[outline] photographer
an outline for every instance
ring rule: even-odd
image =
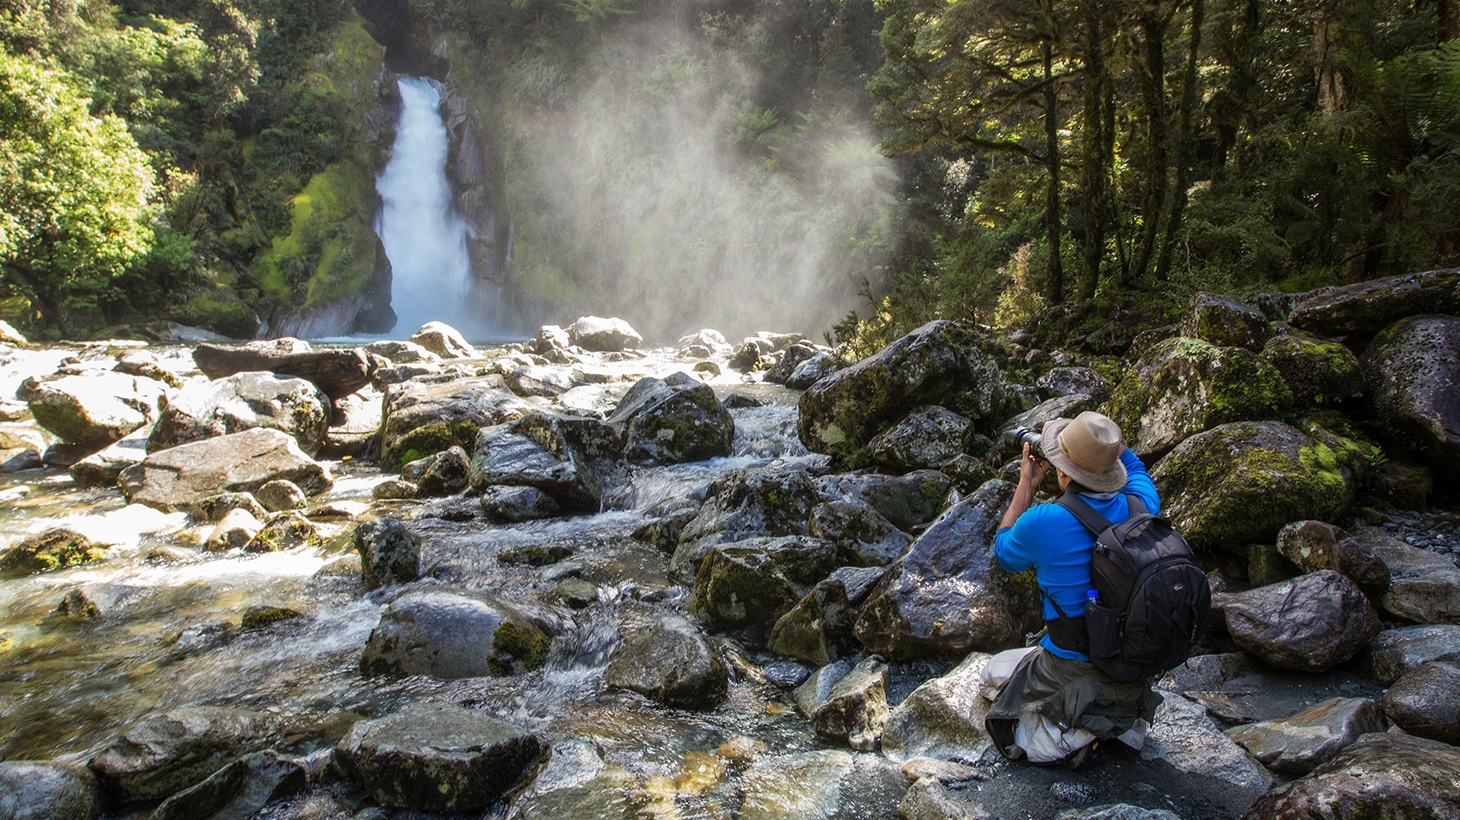
[[[1068,508],[1054,503],[1032,506],[1037,489],[1053,464],[1062,491],[1072,491],[1112,523],[1122,522],[1132,513],[1126,495],[1135,495],[1151,514],[1159,513],[1160,498],[1142,462],[1125,445],[1121,430],[1110,418],[1095,412],[1084,412],[1074,419],[1056,419],[1045,424],[1040,440],[1042,458],[1025,442],[1019,484],[995,539],[995,558],[1011,574],[1035,568],[1047,631],[1035,648],[1002,653],[991,660],[986,675],[1005,676],[986,719],[987,730],[1004,756],[1039,763],[1063,762],[1072,767],[1085,765],[1099,742],[1115,739],[1139,749],[1158,700],[1150,690],[1149,678],[1121,683],[1090,663],[1090,657],[1080,650],[1086,601],[1093,595],[1090,567],[1096,537]],[[1006,669],[1023,652],[1012,672]]]

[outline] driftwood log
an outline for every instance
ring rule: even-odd
[[[333,401],[356,392],[371,381],[377,369],[377,361],[360,348],[315,350],[306,352],[286,353],[202,344],[194,351],[193,358],[200,370],[212,380],[247,371],[266,371],[305,379],[315,384]]]

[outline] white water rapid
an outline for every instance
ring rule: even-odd
[[[449,148],[447,130],[440,114],[441,91],[433,81],[405,76],[397,81],[403,104],[396,137],[387,165],[378,178],[376,187],[383,203],[376,227],[393,270],[391,305],[399,319],[389,335],[405,339],[428,321],[445,321],[472,339],[484,339],[492,335],[487,320],[477,312],[472,292],[472,271],[466,243],[471,227],[454,209],[452,193],[445,171]]]

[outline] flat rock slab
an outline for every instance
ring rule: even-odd
[[[191,707],[153,716],[130,728],[92,761],[91,768],[121,794],[129,798],[144,800],[164,798],[198,783],[238,756],[259,750],[269,744],[277,720],[272,715],[225,707]]]
[[[1288,316],[1289,323],[1298,328],[1327,336],[1346,334],[1371,336],[1400,319],[1426,313],[1460,313],[1460,269],[1444,269],[1396,276],[1357,283],[1319,293],[1297,304]]]
[[[1261,762],[1276,771],[1305,774],[1336,755],[1364,734],[1385,731],[1385,722],[1377,701],[1361,698],[1331,698],[1284,719],[1251,724],[1230,729],[1225,733]]]
[[[1250,799],[1265,792],[1272,784],[1272,774],[1236,743],[1224,735],[1207,715],[1204,707],[1169,692],[1158,692],[1164,701],[1158,709],[1140,756],[1147,760],[1162,759],[1183,773],[1215,777],[1248,794]]]
[[[1390,686],[1407,672],[1425,663],[1438,660],[1455,661],[1460,660],[1460,625],[1419,625],[1398,627],[1382,631],[1371,640],[1363,659],[1366,677],[1381,686]]]
[[[205,498],[227,492],[251,492],[276,479],[288,479],[310,494],[319,494],[333,485],[333,476],[327,468],[306,456],[292,437],[277,430],[260,428],[182,445],[150,455],[140,463],[122,471],[119,484],[129,503],[141,503],[168,512],[184,508]]]
[[[437,811],[470,811],[485,808],[522,780],[542,750],[539,740],[523,728],[479,712],[451,705],[416,703],[388,717],[356,723],[335,749],[340,762],[378,803],[386,806]]]

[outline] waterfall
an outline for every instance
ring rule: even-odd
[[[448,322],[470,338],[483,340],[493,333],[486,320],[474,310],[472,272],[467,242],[471,227],[456,211],[445,171],[449,147],[447,129],[440,113],[441,93],[439,85],[425,78],[403,77],[397,81],[403,105],[395,141],[376,187],[383,203],[375,226],[393,270],[391,305],[399,319],[391,334],[404,339],[429,320]]]

